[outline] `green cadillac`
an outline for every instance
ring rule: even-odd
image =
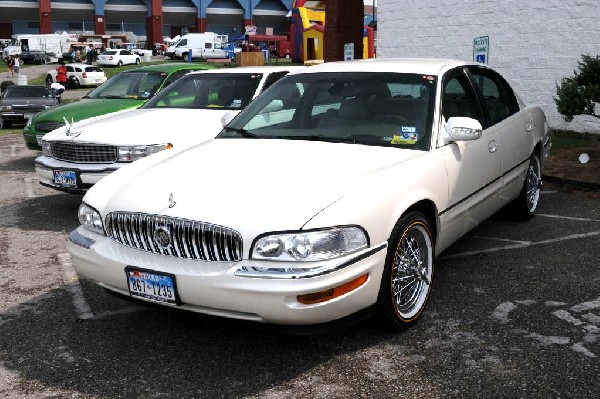
[[[190,71],[204,69],[212,69],[212,66],[189,63],[164,63],[137,68],[125,71],[116,75],[89,93],[79,101],[65,104],[41,112],[30,118],[23,131],[26,146],[33,150],[42,150],[41,143],[42,137],[47,133],[65,125],[65,121],[69,122],[76,121],[119,111],[137,108],[145,103],[164,87]]]

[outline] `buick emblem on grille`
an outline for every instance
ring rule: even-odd
[[[165,249],[169,247],[172,243],[171,235],[169,230],[167,226],[160,226],[155,229],[153,236],[156,243],[163,249]]]

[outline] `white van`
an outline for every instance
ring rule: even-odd
[[[204,33],[193,33],[184,35],[166,54],[169,55],[173,58],[180,58],[187,62],[190,58],[190,54],[192,59],[210,59],[227,58],[227,52],[225,49],[221,36],[211,32],[206,32]]]

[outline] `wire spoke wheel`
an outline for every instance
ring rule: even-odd
[[[417,212],[412,212],[401,219],[394,230],[389,241],[388,254],[380,290],[378,301],[374,309],[374,317],[386,328],[396,331],[404,329],[414,323],[422,312],[427,302],[431,287],[433,275],[433,257],[434,251],[431,230],[425,217]]]
[[[530,212],[534,212],[537,207],[541,190],[542,180],[540,162],[538,157],[532,157],[528,170],[526,178],[526,192],[527,210]]]

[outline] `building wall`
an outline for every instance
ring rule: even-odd
[[[503,74],[527,104],[541,106],[547,114],[550,127],[600,133],[598,118],[588,117],[577,117],[573,123],[565,123],[557,110],[553,99],[556,95],[556,85],[563,77],[572,76],[582,54],[595,56],[600,54],[600,3],[595,0],[378,0],[378,30],[377,57],[450,57],[469,61],[473,60],[473,41],[476,37],[489,36],[489,64]]]

